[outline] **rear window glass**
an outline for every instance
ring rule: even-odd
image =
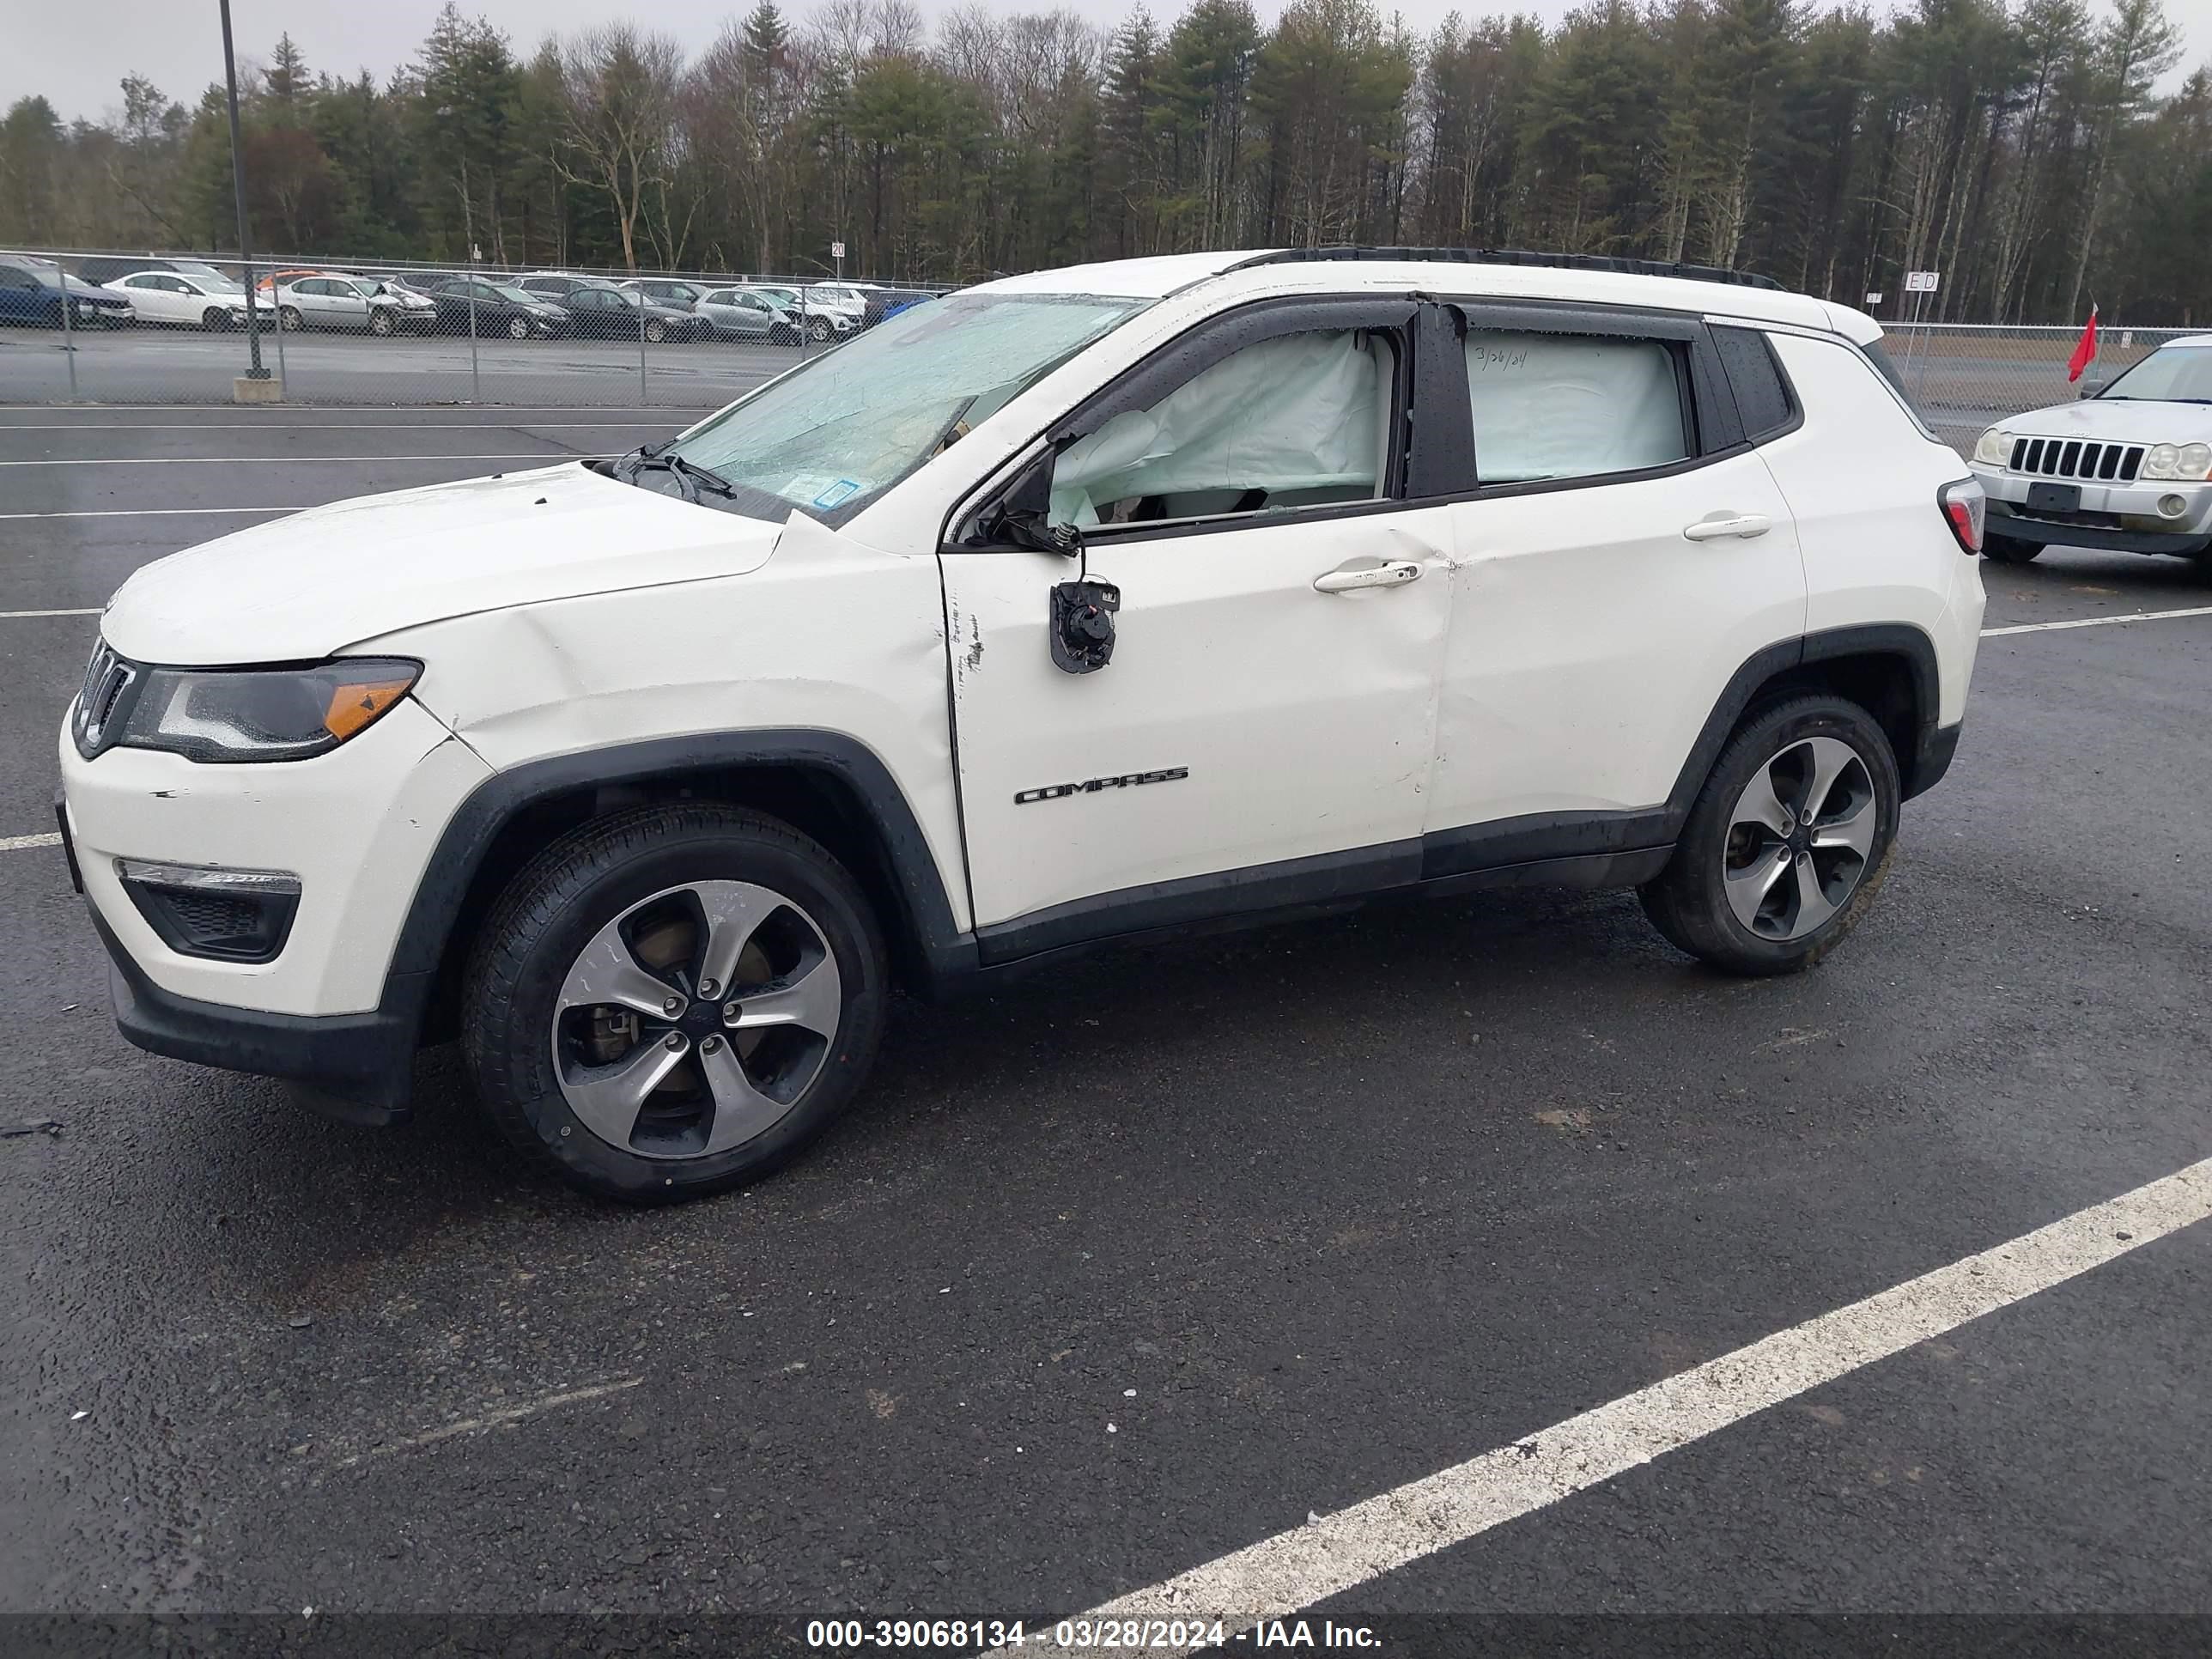
[[[1691,455],[1674,352],[1663,342],[1623,337],[1468,329],[1465,349],[1480,482],[1490,485],[1537,482],[1638,470],[1678,462]]]
[[[1860,349],[1887,383],[1898,399],[1919,425],[1923,434],[1932,439],[1936,436],[1917,400],[1881,340],[1863,343]]]
[[[1796,414],[1796,403],[1763,333],[1755,330],[1717,326],[1711,332],[1736,403],[1747,437],[1756,444],[1790,426]]]

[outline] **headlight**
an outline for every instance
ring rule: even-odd
[[[2180,452],[2177,446],[2170,443],[2160,443],[2151,447],[2145,457],[2141,476],[2154,478],[2172,478],[2177,477]]]
[[[2191,443],[2182,447],[2179,454],[2176,471],[2178,477],[2189,479],[2203,478],[2212,467],[2212,447],[2203,443]]]
[[[2008,463],[2013,442],[2012,434],[1996,428],[1992,428],[1984,432],[1978,442],[1973,455],[1974,462],[1994,466],[2002,466]]]
[[[401,659],[348,659],[307,669],[215,671],[148,668],[113,742],[119,746],[171,751],[201,763],[247,763],[294,760],[326,752],[363,731],[403,697],[422,672],[418,664]]]

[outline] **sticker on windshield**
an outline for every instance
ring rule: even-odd
[[[840,478],[811,499],[812,504],[820,508],[834,508],[860,491],[861,484],[850,479]]]

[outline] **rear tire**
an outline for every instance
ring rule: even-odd
[[[280,325],[285,331],[303,331],[304,320],[301,313],[292,307],[283,307],[279,309]]]
[[[1766,976],[1803,969],[1819,961],[1856,926],[1880,889],[1891,863],[1903,795],[1891,743],[1879,724],[1860,706],[1830,695],[1793,696],[1754,713],[1726,746],[1702,788],[1665,872],[1638,890],[1644,909],[1658,930],[1679,948],[1726,972]]]
[[[461,1041],[484,1106],[504,1134],[534,1161],[582,1190],[629,1202],[659,1203],[703,1196],[748,1181],[793,1154],[848,1106],[870,1068],[882,1033],[888,992],[887,951],[866,898],[848,872],[817,844],[780,821],[738,807],[690,804],[635,808],[586,825],[552,844],[515,878],[488,919],[466,973]]]
[[[2045,550],[2045,544],[1985,530],[1982,551],[1985,557],[1995,562],[2011,565],[2021,565],[2033,562]]]

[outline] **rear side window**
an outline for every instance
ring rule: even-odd
[[[1480,479],[1484,485],[1515,484],[1640,470],[1685,460],[1692,454],[1679,352],[1668,342],[1606,335],[1522,332],[1468,328],[1465,352]]]
[[[1747,439],[1755,444],[1777,435],[1796,424],[1798,407],[1763,332],[1756,330],[1716,325],[1711,334],[1736,404]]]
[[[1925,436],[1933,441],[1942,441],[1933,430],[1899,370],[1881,341],[1877,340],[1860,344],[1859,349],[1887,384],[1892,392]]]

